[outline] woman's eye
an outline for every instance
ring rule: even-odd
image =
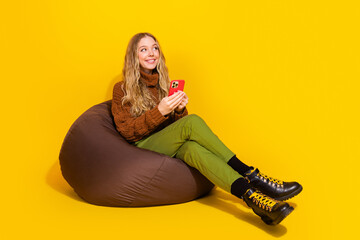
[[[158,50],[159,48],[158,47],[154,47],[154,50]]]
[[[139,51],[143,52],[147,50],[146,49],[144,48]]]

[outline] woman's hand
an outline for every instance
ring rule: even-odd
[[[175,110],[175,111],[180,113],[181,112],[182,112],[184,108],[185,108],[188,103],[188,95],[187,97],[186,93],[184,93],[184,97],[183,97],[181,102]]]
[[[182,103],[185,93],[181,91],[179,91],[170,96],[168,96],[163,98],[160,102],[158,106],[158,108],[161,114],[164,116],[170,113],[176,109]]]

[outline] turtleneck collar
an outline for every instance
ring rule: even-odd
[[[152,74],[145,73],[144,71],[140,70],[140,77],[141,81],[145,83],[147,87],[153,87],[157,86],[159,78],[159,74],[157,72]]]

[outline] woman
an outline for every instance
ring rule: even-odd
[[[185,92],[179,91],[168,97],[168,93],[170,82],[164,56],[158,42],[154,36],[148,33],[138,33],[130,41],[127,49],[123,71],[123,81],[115,84],[113,94],[112,111],[117,129],[126,140],[138,147],[150,150],[181,159],[191,166],[197,169],[206,177],[216,185],[238,197],[244,200],[265,223],[272,225],[280,223],[293,209],[289,204],[281,201],[288,199],[298,194],[303,189],[298,182],[285,182],[266,176],[257,169],[247,165],[239,160],[213,133],[202,119],[196,115],[188,115],[186,107],[189,100]]]

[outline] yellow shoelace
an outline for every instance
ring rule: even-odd
[[[249,198],[252,199],[253,202],[261,208],[271,212],[274,205],[278,203],[279,202],[259,192],[255,192],[251,194]]]
[[[265,181],[269,181],[271,185],[275,186],[276,185],[281,186],[279,187],[283,187],[283,183],[284,185],[283,181],[270,177],[269,177],[266,175],[260,172],[257,174],[259,175],[261,180],[267,182]]]

